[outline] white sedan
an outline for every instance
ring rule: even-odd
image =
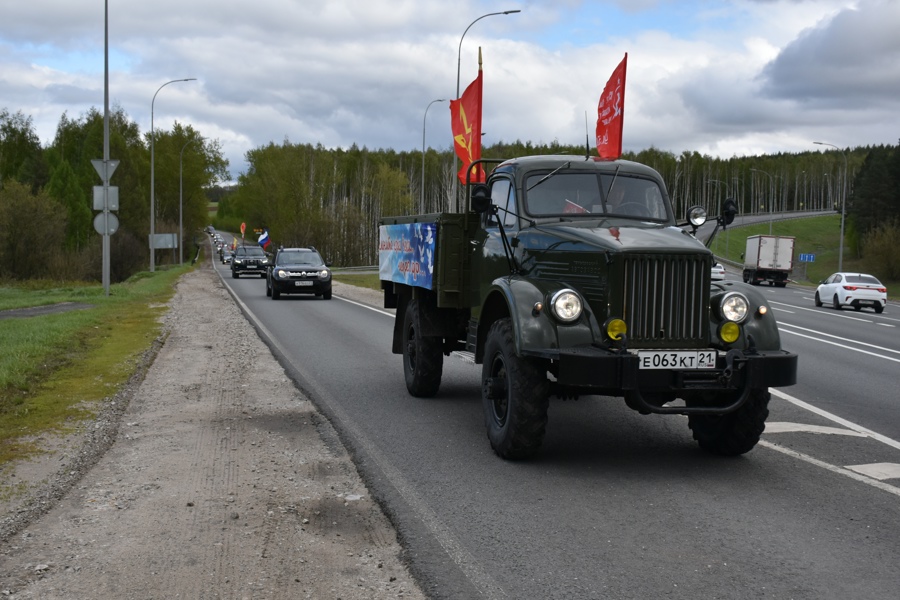
[[[721,281],[725,279],[726,271],[722,264],[716,263],[712,266],[711,273],[711,281]]]
[[[820,307],[825,303],[831,302],[832,307],[839,310],[844,305],[852,306],[857,312],[864,307],[873,308],[876,313],[882,313],[887,302],[886,287],[875,277],[866,273],[835,273],[819,284],[815,294],[815,306]]]

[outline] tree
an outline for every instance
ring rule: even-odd
[[[32,194],[28,185],[14,181],[7,181],[0,191],[0,277],[19,280],[65,276],[60,261],[63,257],[54,241],[63,239],[65,235],[65,214],[61,207],[44,192]]]
[[[47,172],[39,139],[33,128],[33,122],[31,116],[25,117],[21,111],[11,115],[5,108],[0,110],[0,188],[5,181],[14,180],[29,185],[34,192],[46,183]]]

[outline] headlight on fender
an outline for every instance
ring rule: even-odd
[[[724,342],[728,344],[732,344],[738,340],[741,332],[740,327],[735,321],[726,321],[720,325],[718,329],[718,337]]]
[[[720,316],[725,320],[740,323],[747,319],[750,313],[750,307],[748,299],[742,294],[738,292],[729,292],[721,299],[719,308]]]
[[[551,298],[550,305],[553,313],[556,318],[563,322],[569,323],[573,322],[579,318],[583,311],[583,303],[579,295],[571,289],[564,289],[556,292]]]

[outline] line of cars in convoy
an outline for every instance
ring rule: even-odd
[[[283,294],[311,294],[330,301],[332,295],[332,273],[330,267],[314,247],[279,247],[274,254],[268,253],[260,246],[253,244],[241,244],[232,251],[225,242],[223,237],[210,225],[206,230],[215,246],[223,264],[230,264],[232,278],[236,279],[245,274],[257,275],[266,279],[266,296],[276,300]]]

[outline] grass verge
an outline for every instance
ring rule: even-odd
[[[26,285],[7,285],[0,287],[0,307],[15,308],[67,302],[87,304],[88,308],[25,318],[0,318],[0,345],[4,350],[0,359],[0,469],[10,461],[24,459],[40,450],[33,441],[43,433],[72,431],[83,420],[96,414],[103,399],[113,396],[137,369],[141,357],[161,332],[160,318],[173,294],[176,279],[192,267],[185,266],[151,273],[140,273],[126,282],[111,286],[109,296],[105,295],[102,286],[41,283],[30,282]]]

